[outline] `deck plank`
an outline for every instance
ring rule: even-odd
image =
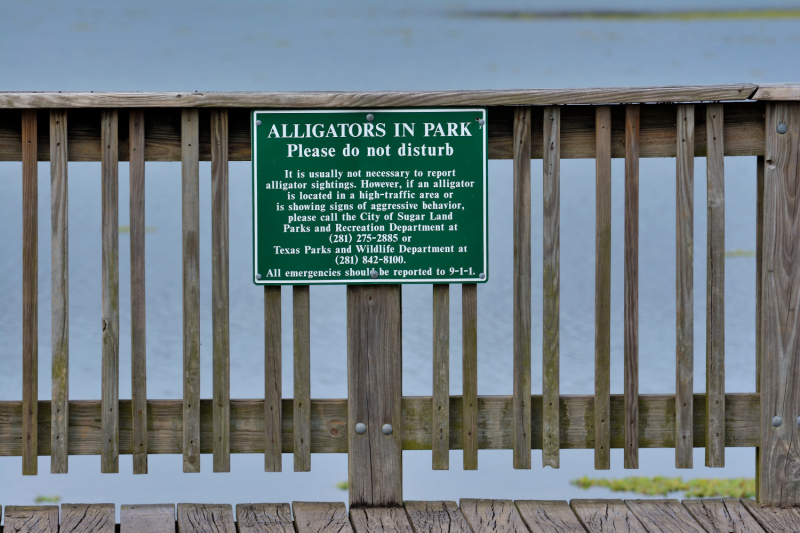
[[[261,503],[259,504],[238,504],[236,507],[236,519],[239,533],[295,533],[292,517],[291,506],[287,503]]]
[[[660,499],[656,500],[629,500],[625,502],[649,533],[687,533],[691,532],[704,533],[704,531],[700,526],[688,513],[678,500],[668,499]]]
[[[574,499],[569,503],[572,509],[588,532],[595,533],[617,532],[622,533],[646,533],[646,530],[621,499],[612,500],[590,499]]]
[[[315,502],[293,502],[292,506],[294,513],[297,533],[353,533],[353,529],[348,518],[347,508],[344,503],[340,502],[327,503]]]
[[[720,499],[683,500],[683,504],[695,520],[709,533],[760,533],[764,531],[736,498]]]
[[[795,507],[783,508],[769,506],[759,504],[753,500],[747,499],[742,499],[741,502],[764,530],[768,533],[775,533],[791,531],[800,531],[800,508]]]
[[[7,533],[58,533],[58,525],[59,513],[58,506],[7,506],[5,509],[5,515],[3,532]]]
[[[177,529],[178,533],[236,533],[236,529],[231,504],[190,504],[184,503],[177,506]]]
[[[355,533],[414,533],[407,515],[402,507],[371,507],[369,508],[358,508],[350,510],[350,517]]]
[[[153,533],[175,533],[175,504],[150,504],[148,505],[122,505],[120,509],[120,533],[138,533],[142,532]]]
[[[404,505],[411,525],[415,533],[471,533],[471,530],[457,504],[453,501],[405,501]]]
[[[566,501],[519,500],[515,502],[522,518],[532,533],[586,533],[584,528]]]
[[[115,504],[61,504],[61,516],[60,533],[115,533]]]
[[[460,499],[460,508],[467,522],[475,533],[527,533],[527,529],[513,501],[509,500],[467,499]]]

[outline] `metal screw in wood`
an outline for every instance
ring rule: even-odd
[[[367,429],[365,424],[363,423],[357,423],[355,426],[355,430],[357,434],[363,434],[365,433]]]
[[[787,132],[788,128],[786,123],[784,122],[780,122],[777,126],[776,131],[780,134],[784,134]]]
[[[393,431],[393,428],[391,424],[384,424],[382,427],[382,432],[386,435],[391,435]]]
[[[779,416],[775,416],[772,420],[772,425],[777,428],[778,426],[779,428],[782,424],[782,418]]]

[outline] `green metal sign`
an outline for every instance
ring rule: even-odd
[[[310,110],[268,110],[252,112],[254,283],[260,284],[452,283],[480,283],[488,280],[487,175],[487,114],[485,109],[448,109]]]

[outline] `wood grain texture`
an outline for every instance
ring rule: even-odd
[[[585,533],[585,530],[566,501],[519,500],[518,500],[516,504],[521,516],[531,533]]]
[[[443,284],[433,284],[433,395],[432,428],[433,432],[432,443],[432,469],[437,470],[449,470],[449,437],[450,433],[449,420],[449,309],[449,285]]]
[[[760,533],[764,531],[739,501],[740,500],[733,498],[719,499],[685,500],[682,503],[696,521],[709,533]]]
[[[676,162],[676,433],[675,463],[677,468],[692,468],[693,393],[694,335],[693,269],[694,159],[694,105],[679,105],[676,122],[678,131],[677,146],[678,156]]]
[[[262,503],[258,504],[236,504],[236,518],[238,533],[294,533],[294,528],[291,507],[288,503]]]
[[[175,504],[143,504],[141,505],[121,505],[120,510],[120,533],[139,533],[143,532],[152,533],[176,533]]]
[[[182,243],[183,265],[183,400],[184,404],[183,423],[183,471],[188,472],[200,472],[200,323],[199,228],[199,118],[197,109],[184,109],[181,118],[182,160]]]
[[[648,532],[653,533],[704,533],[703,529],[688,513],[678,500],[657,500],[627,500],[626,504]]]
[[[780,101],[800,100],[800,84],[759,84],[758,89],[750,98],[754,100],[769,101],[775,100]]]
[[[68,246],[68,174],[67,115],[66,110],[50,110],[51,233],[51,335],[52,357],[51,370],[51,394],[53,410],[51,420],[51,473],[68,473],[68,415],[69,393],[69,301]]]
[[[560,392],[559,367],[559,341],[560,323],[559,319],[560,299],[560,107],[551,106],[544,109],[543,128],[543,319],[543,353],[542,357],[543,373],[543,435],[542,456],[543,466],[559,467],[559,396]]]
[[[402,439],[403,431],[401,398],[402,390],[402,305],[400,285],[349,285],[347,289],[348,389],[348,474],[350,506],[402,506]],[[359,436],[354,429],[356,423],[365,423],[367,432]],[[389,435],[382,434],[381,427],[385,424],[391,424],[394,431]]]
[[[756,165],[756,273],[755,288],[756,302],[755,361],[756,378],[755,389],[756,393],[760,395],[761,385],[762,337],[762,330],[761,326],[762,310],[763,245],[764,229],[764,186],[765,160],[764,156],[757,156]],[[755,451],[755,458],[756,462],[755,469],[756,489],[755,493],[756,501],[759,501],[760,471],[760,448],[757,444]]]
[[[350,508],[350,519],[355,533],[414,533],[405,510],[401,507],[376,507]]]
[[[472,533],[472,532],[463,515],[454,501],[405,501],[404,506],[414,533]]]
[[[638,267],[639,245],[639,136],[640,106],[628,105],[625,109],[625,192],[624,249],[624,368],[625,430],[624,469],[638,469],[639,428],[638,373],[639,348],[638,343]]]
[[[531,155],[531,108],[516,108],[514,116],[513,206],[513,238],[514,246],[513,269],[513,380],[514,409],[513,428],[514,434],[513,463],[514,469],[531,469],[531,406],[530,402],[531,382],[531,190],[530,177]]]
[[[309,285],[294,285],[293,291],[294,389],[294,472],[310,471],[311,467],[310,436],[311,421],[310,416],[310,295]]]
[[[570,506],[582,524],[589,533],[648,533],[626,505],[623,500],[618,499],[612,500],[588,499],[574,499],[570,501]]]
[[[292,506],[294,513],[297,533],[354,533],[348,517],[347,506],[343,502],[327,503],[305,502],[293,502]]]
[[[725,310],[724,300],[725,290],[725,217],[724,182],[724,109],[722,104],[715,104],[706,106],[707,142],[708,146],[707,167],[707,274],[706,309],[706,389],[707,397],[706,410],[706,436],[705,463],[706,467],[725,467],[725,414],[724,410],[725,378],[725,322],[724,318]]]
[[[227,110],[211,110],[211,137],[212,159],[211,165],[212,229],[212,309],[213,355],[214,443],[213,466],[214,472],[230,472],[230,344],[229,321],[229,249],[228,150],[228,117]]]
[[[281,286],[264,286],[265,358],[265,402],[264,415],[265,443],[265,472],[280,472],[282,468],[282,395],[281,360],[282,356],[281,341]]]
[[[761,401],[761,424],[759,502],[782,507],[800,505],[800,429],[796,422],[800,413],[800,316],[795,310],[800,294],[800,270],[796,267],[800,257],[800,198],[797,193],[800,182],[800,168],[797,163],[800,152],[800,104],[771,103],[767,107],[766,131],[767,142],[763,205],[763,225],[760,389]],[[779,123],[785,123],[789,128],[783,135],[776,132]],[[772,421],[775,416],[781,416],[784,424],[774,428]]]
[[[37,147],[37,111],[27,109],[22,115],[22,204],[23,208],[22,231],[22,366],[23,432],[24,438],[22,467],[23,475],[36,475],[38,471],[38,430],[37,426],[38,386],[38,173],[36,157]]]
[[[177,504],[177,529],[178,533],[237,533],[233,515],[231,504],[187,504]]]
[[[611,108],[606,106],[597,106],[596,111],[596,221],[595,236],[596,244],[595,267],[595,451],[595,469],[610,469],[610,353],[611,333],[610,329],[611,299]]]
[[[524,533],[528,531],[513,501],[509,500],[465,499],[461,499],[459,503],[461,512],[474,533]]]
[[[59,529],[59,510],[58,506],[7,506],[5,509],[3,532],[8,533],[58,533]]]
[[[462,432],[463,448],[463,470],[478,470],[478,408],[477,327],[477,284],[462,284],[462,374],[463,408],[462,412],[463,428]]]
[[[101,165],[102,179],[102,321],[102,405],[101,422],[102,428],[101,473],[119,473],[119,434],[120,416],[118,408],[119,400],[119,207],[118,152],[119,122],[117,109],[101,111],[102,161]]]
[[[779,533],[800,531],[800,510],[796,507],[788,507],[782,508],[758,503],[753,500],[747,499],[742,499],[741,502],[748,511],[766,533]]]
[[[60,533],[115,533],[115,504],[61,504],[61,514]]]
[[[130,192],[130,245],[131,277],[131,372],[133,451],[133,474],[146,474],[148,470],[147,421],[146,328],[145,210],[145,119],[143,110],[131,110],[129,114]]]

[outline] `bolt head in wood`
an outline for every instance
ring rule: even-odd
[[[784,134],[787,132],[788,128],[786,123],[784,122],[780,122],[777,126],[776,131],[780,134]]]
[[[382,426],[382,430],[383,434],[388,435],[392,434],[393,430],[393,428],[391,424],[385,424]]]
[[[366,119],[369,123],[370,122],[374,121],[374,115],[370,113],[371,114],[367,114]]]
[[[779,428],[782,424],[782,418],[779,416],[775,416],[772,420],[772,425],[777,428],[778,426]]]
[[[262,125],[262,121],[260,120],[256,120],[256,126],[260,126]]]
[[[363,434],[365,433],[367,429],[365,424],[363,423],[357,423],[355,426],[355,430],[357,434]]]
[[[376,279],[377,279],[379,274],[378,273],[376,270],[372,270],[370,273],[371,278]]]

